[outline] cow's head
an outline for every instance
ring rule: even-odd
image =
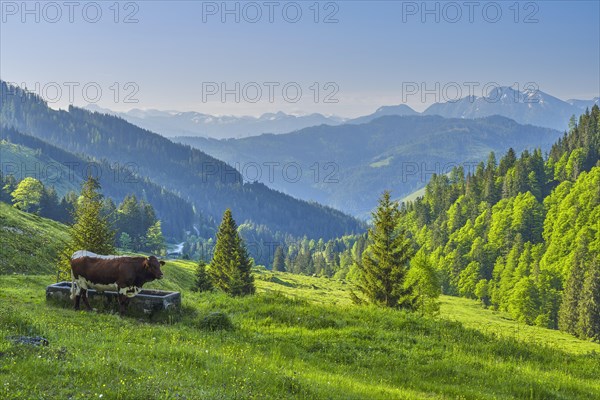
[[[151,256],[144,260],[144,267],[151,273],[155,280],[156,279],[160,279],[164,276],[160,268],[161,266],[165,264],[165,262],[161,260],[160,262],[155,256]]]

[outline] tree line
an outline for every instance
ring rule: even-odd
[[[263,265],[275,271],[296,273],[297,274],[320,276],[338,279],[345,279],[353,268],[354,260],[360,259],[365,248],[367,239],[366,234],[356,234],[328,240],[321,239],[297,238],[277,232],[273,233],[266,227],[247,222],[242,224],[237,228],[240,235],[247,245],[248,252],[256,265]],[[212,259],[216,243],[213,237],[199,237],[192,233],[186,239],[183,245],[181,257],[185,259],[201,259],[208,262]]]

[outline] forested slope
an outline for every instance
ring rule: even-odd
[[[11,173],[18,182],[28,176],[38,179],[47,187],[52,186],[56,188],[59,199],[72,192],[79,193],[86,174],[90,173],[99,178],[103,195],[117,203],[123,200],[129,195],[134,195],[152,204],[157,213],[157,217],[161,220],[164,234],[170,237],[181,237],[184,230],[192,230],[194,225],[212,233],[214,227],[200,215],[195,215],[192,205],[182,198],[145,178],[141,177],[131,168],[136,165],[127,165],[100,160],[70,153],[37,138],[20,132],[12,128],[0,127],[0,140],[4,141],[0,145],[3,167],[2,171],[6,174]],[[65,218],[57,218],[51,214],[47,217],[66,222]]]
[[[134,166],[137,173],[177,194],[194,205],[197,210],[209,217],[219,218],[226,208],[231,208],[237,219],[267,226],[273,231],[280,231],[297,237],[330,238],[361,230],[359,221],[334,209],[296,199],[273,190],[260,183],[244,183],[241,174],[232,167],[198,150],[184,145],[176,144],[161,136],[133,125],[120,118],[70,107],[68,111],[50,109],[40,97],[0,81],[0,90],[3,94],[0,105],[0,119],[5,127],[12,127],[24,133],[34,136],[71,153],[81,154],[121,165]]]
[[[582,337],[600,338],[600,111],[596,106],[570,123],[570,131],[554,145],[545,159],[540,151],[524,152],[518,158],[512,148],[497,162],[493,152],[485,164],[481,163],[474,174],[465,174],[462,168],[455,168],[450,175],[437,175],[431,179],[422,198],[405,205],[403,224],[443,277],[444,292],[479,299],[486,305],[510,312],[512,316],[529,324],[559,328]]]

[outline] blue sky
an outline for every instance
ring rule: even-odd
[[[53,107],[64,107],[70,100],[77,105],[85,105],[91,99],[100,106],[118,110],[152,108],[224,114],[257,114],[280,110],[300,113],[315,112],[352,116],[370,113],[379,106],[404,102],[420,111],[433,101],[443,101],[455,96],[457,86],[465,96],[471,84],[475,95],[484,94],[484,86],[513,85],[518,88],[532,82],[542,90],[563,99],[596,97],[600,91],[600,1],[554,1],[518,2],[471,2],[471,9],[464,1],[450,2],[362,1],[306,2],[228,2],[226,6],[234,12],[223,14],[223,2],[178,1],[149,1],[127,2],[80,2],[71,10],[59,0],[56,7],[40,2],[29,2],[25,11],[20,2],[2,1],[0,36],[0,78],[28,86],[51,100]],[[419,87],[417,93],[407,92],[414,83]],[[124,23],[127,15],[138,22]],[[229,89],[231,93],[222,98],[222,89]],[[423,100],[422,89],[427,89],[429,94]],[[273,103],[269,98],[269,87],[273,92]]]

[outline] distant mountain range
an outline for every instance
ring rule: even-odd
[[[493,115],[501,115],[523,124],[529,124],[561,130],[566,129],[571,115],[578,115],[600,101],[598,97],[591,100],[583,100],[571,99],[564,101],[541,91],[528,91],[520,92],[509,87],[499,87],[494,89],[486,96],[478,97],[474,96],[466,97],[456,101],[432,104],[422,114],[404,104],[381,107],[371,114],[352,119],[335,116],[326,116],[317,113],[308,115],[294,115],[281,112],[263,114],[259,117],[247,116],[217,116],[195,112],[187,112],[133,109],[127,112],[116,112],[91,104],[85,107],[89,111],[105,113],[121,117],[133,124],[160,134],[166,137],[187,136],[198,136],[217,139],[234,138],[243,138],[268,133],[278,134],[291,132],[312,126],[325,125],[334,126],[344,124],[356,124],[367,123],[379,117],[393,115],[397,116],[438,115],[450,118],[480,118]]]
[[[249,181],[255,180],[294,196],[328,205],[363,218],[368,217],[382,191],[390,188],[396,198],[401,198],[423,187],[434,173],[441,174],[449,172],[455,165],[464,164],[467,171],[474,172],[477,163],[486,159],[491,150],[501,155],[511,146],[518,152],[538,147],[547,150],[562,133],[558,130],[521,124],[501,116],[470,119],[415,115],[403,116],[387,115],[365,123],[330,126],[324,125],[306,128],[292,133],[276,135],[268,134],[240,139],[219,140],[195,137],[185,137],[173,139],[197,148],[234,166]]]
[[[195,112],[187,112],[133,109],[127,112],[119,113],[93,105],[89,105],[84,108],[90,111],[105,113],[121,117],[133,124],[160,134],[166,137],[183,136],[198,136],[216,138],[240,138],[259,135],[263,133],[285,133],[311,126],[315,126],[323,124],[330,125],[337,125],[343,123],[345,119],[334,116],[328,117],[318,113],[300,116],[293,115],[280,112],[263,114],[259,117],[245,116],[216,116]]]

